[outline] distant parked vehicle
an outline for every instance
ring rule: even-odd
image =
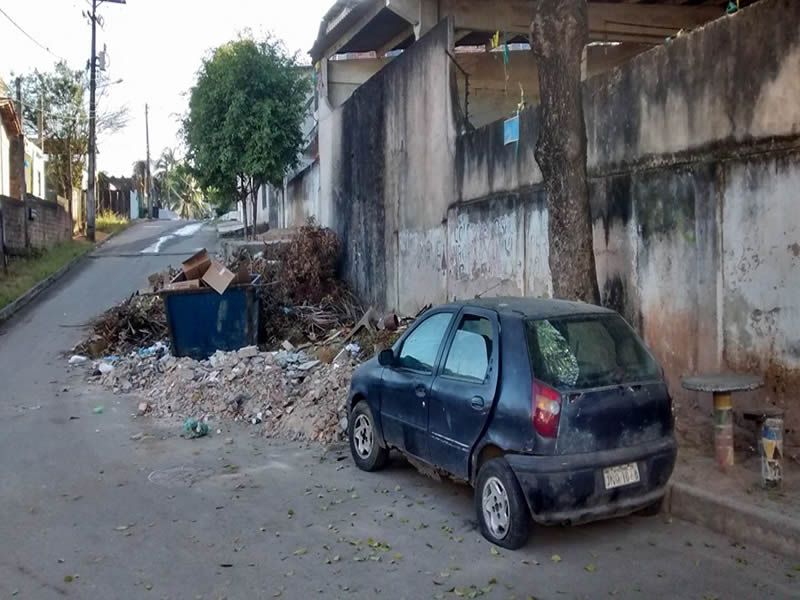
[[[531,519],[538,524],[575,524],[642,511],[657,513],[676,460],[676,445],[671,401],[662,371],[644,344],[623,318],[611,310],[576,302],[520,298],[494,298],[447,304],[425,312],[393,346],[357,369],[352,380],[349,404],[349,439],[353,459],[359,468],[369,472],[383,467],[392,448],[442,473],[469,482],[475,489],[475,508],[483,535],[494,544],[515,550],[528,540]]]

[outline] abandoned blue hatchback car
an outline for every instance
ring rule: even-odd
[[[521,298],[493,298],[447,304],[425,312],[394,345],[360,367],[353,376],[350,393],[349,440],[354,461],[363,471],[382,469],[392,448],[444,475],[467,481],[475,488],[475,508],[483,535],[491,542],[510,549],[521,547],[528,539],[531,521],[541,524],[574,524],[637,512],[658,512],[677,455],[671,401],[662,371],[635,332],[615,311],[577,302]]]

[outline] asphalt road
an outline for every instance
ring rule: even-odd
[[[0,598],[98,598],[240,599],[259,598],[540,598],[800,598],[800,572],[793,569],[797,562],[734,545],[724,537],[676,520],[632,517],[575,528],[539,528],[523,551],[495,550],[480,537],[474,521],[470,490],[464,486],[427,479],[399,459],[379,474],[356,471],[346,450],[266,440],[247,425],[221,425],[223,433],[191,441],[180,438],[180,424],[135,417],[136,396],[115,396],[84,383],[80,369],[68,370],[63,355],[84,333],[76,326],[143,285],[148,275],[200,247],[214,247],[213,231],[203,228],[185,237],[160,238],[182,224],[140,224],[116,238],[33,307],[0,330]]]

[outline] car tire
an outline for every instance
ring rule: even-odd
[[[357,468],[368,472],[380,470],[384,467],[388,459],[389,453],[388,449],[383,446],[378,438],[374,417],[368,404],[364,401],[360,401],[351,411],[348,426],[348,434],[351,453]]]
[[[646,517],[653,517],[659,515],[662,511],[663,506],[664,502],[664,498],[663,496],[655,502],[636,512],[635,514],[639,516]]]
[[[525,545],[529,538],[531,522],[531,516],[521,488],[516,477],[505,459],[501,457],[490,460],[482,465],[478,474],[475,489],[474,503],[482,535],[493,544],[512,550],[518,549]]]

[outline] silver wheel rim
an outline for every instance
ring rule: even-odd
[[[495,477],[491,477],[485,482],[482,493],[482,504],[484,520],[490,532],[495,539],[504,539],[508,534],[510,519],[510,512],[508,496],[505,488],[499,479]]]
[[[355,448],[357,453],[362,459],[366,459],[371,453],[373,445],[373,435],[371,422],[365,414],[359,414],[355,421],[353,431],[353,439]]]

